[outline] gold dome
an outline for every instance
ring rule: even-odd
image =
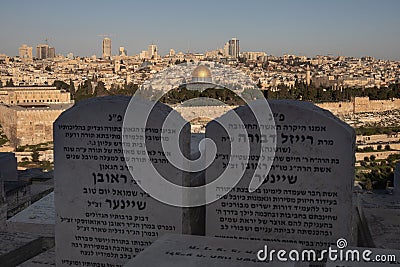
[[[199,65],[201,66],[196,67],[192,73],[192,78],[197,78],[204,79],[211,78],[211,72],[208,67],[207,67],[204,65]]]

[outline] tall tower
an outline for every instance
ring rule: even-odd
[[[32,60],[33,55],[32,54],[33,48],[31,47],[29,47],[25,44],[23,44],[19,49],[19,57],[23,60]]]
[[[148,46],[148,55],[149,59],[156,58],[158,54],[157,50],[157,46],[154,44],[152,44]]]
[[[48,58],[49,52],[49,46],[46,44],[39,44],[38,46],[37,44],[36,51],[36,58],[40,59],[44,59]]]
[[[223,48],[224,57],[225,56],[229,56],[229,42],[226,42]]]
[[[309,65],[307,65],[306,72],[306,83],[308,87],[311,83],[311,74]]]
[[[48,58],[54,58],[55,56],[55,48],[53,47],[49,47],[48,52]]]
[[[105,59],[110,59],[111,57],[111,39],[109,38],[105,38],[103,39],[102,48],[102,57]]]
[[[239,56],[240,50],[239,44],[239,40],[237,38],[233,38],[228,42],[229,44],[229,56],[236,58],[240,57]]]
[[[120,47],[119,50],[119,56],[124,56],[122,57],[127,56],[127,51],[124,47]]]

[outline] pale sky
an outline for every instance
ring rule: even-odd
[[[113,54],[117,54],[119,46],[124,46],[130,55],[138,53],[152,43],[157,44],[161,55],[168,53],[170,47],[178,51],[202,52],[222,47],[225,42],[234,36],[240,40],[241,51],[261,51],[274,55],[293,54],[311,56],[329,54],[360,57],[368,54],[377,58],[400,60],[400,1],[396,0],[365,1],[361,0],[337,0],[333,1],[317,0],[282,0],[276,1],[248,0],[244,1],[226,0],[217,1],[163,0],[144,1],[116,0],[112,1],[94,0],[13,0],[8,1],[2,0],[0,7],[0,52],[11,56],[18,55],[18,47],[24,43],[34,47],[48,39],[49,44],[56,48],[56,53],[66,54],[69,52],[81,56],[101,55],[101,34],[111,34]]]

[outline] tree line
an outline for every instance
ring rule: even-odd
[[[387,100],[395,98],[400,98],[400,84],[398,83],[389,85],[388,87],[382,88],[375,87],[367,88],[356,88],[350,87],[339,90],[335,90],[329,87],[322,87],[324,86],[315,87],[312,83],[309,85],[301,81],[296,81],[294,86],[290,87],[282,84],[278,85],[276,91],[266,90],[264,92],[265,97],[271,99],[292,99],[312,101],[316,103],[325,102],[350,101],[354,97],[368,97],[372,100]]]
[[[379,88],[375,87],[367,88],[345,88],[341,90],[335,90],[331,88],[327,88],[322,86],[316,87],[312,84],[308,85],[301,81],[296,81],[294,86],[278,85],[276,91],[268,90],[262,90],[263,94],[266,99],[289,99],[310,101],[316,103],[326,102],[349,101],[354,97],[368,97],[372,100],[387,100],[395,98],[400,98],[400,83],[390,85],[386,88]],[[106,89],[105,84],[101,81],[91,80],[89,79],[75,89],[74,85],[72,81],[68,84],[61,81],[55,81],[53,85],[59,88],[65,89],[71,93],[73,99],[77,101],[91,97],[113,95],[123,95],[132,96],[138,88],[138,85],[131,83],[121,86],[112,84],[110,89]],[[224,102],[229,105],[239,105],[243,104],[243,100],[233,92],[227,89],[208,89],[202,92],[194,90],[189,90],[184,87],[180,87],[172,90],[162,97],[161,101],[170,104],[180,103],[193,98],[200,97],[207,97],[217,99]],[[92,81],[96,84],[93,89]]]
[[[62,81],[55,81],[53,85],[60,89],[63,89],[71,93],[71,98],[77,102],[86,99],[94,97],[110,96],[117,95],[121,95],[130,96],[134,95],[138,88],[138,85],[133,83],[125,84],[122,86],[112,84],[110,89],[106,89],[104,82],[100,81],[92,84],[92,80],[85,80],[84,83],[79,85],[77,89],[75,88],[74,84],[71,79],[69,84]]]

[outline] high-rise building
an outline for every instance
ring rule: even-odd
[[[119,50],[119,56],[127,56],[127,51],[124,47],[120,47]]]
[[[142,59],[148,59],[148,51],[146,50],[142,50],[140,54],[139,53],[139,58]]]
[[[23,44],[19,49],[19,57],[22,59],[27,60],[31,60],[33,57],[32,53],[33,49],[32,47],[29,47],[25,44]]]
[[[175,50],[171,48],[169,52],[169,56],[171,57],[175,56]]]
[[[49,47],[48,52],[48,56],[46,57],[50,58],[54,58],[55,56],[55,48],[53,47]]]
[[[223,48],[223,55],[225,56],[229,56],[229,42],[226,42]]]
[[[102,48],[102,56],[104,59],[108,59],[111,58],[111,39],[109,38],[105,38],[103,39]]]
[[[36,58],[41,59],[54,58],[55,56],[55,48],[53,47],[51,47],[47,44],[38,44],[36,48]]]
[[[239,56],[240,51],[239,40],[237,38],[233,38],[228,42],[229,44],[229,56],[236,58],[240,57]]]
[[[148,46],[148,55],[149,59],[156,58],[158,54],[157,50],[157,46],[154,44],[152,44]]]
[[[49,50],[49,46],[46,44],[39,44],[38,46],[37,44],[36,51],[36,58],[41,59],[46,59],[48,56]]]

